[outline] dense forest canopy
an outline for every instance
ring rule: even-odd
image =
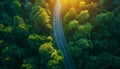
[[[53,13],[56,1],[57,0],[0,0],[0,69],[65,69],[64,64],[64,55],[61,50],[57,49],[57,45],[53,35]],[[73,59],[77,69],[120,69],[120,0],[60,0],[61,4],[62,4],[61,13],[62,23],[64,31],[65,36],[68,44],[68,48],[71,55]]]

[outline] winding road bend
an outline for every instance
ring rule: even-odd
[[[58,49],[62,51],[64,55],[64,61],[65,69],[76,69],[75,66],[75,65],[71,56],[69,52],[68,51],[67,44],[64,34],[62,25],[61,16],[60,17],[61,13],[61,4],[59,0],[56,0],[56,3],[53,16],[53,27],[54,33],[54,37],[57,43],[58,47]]]

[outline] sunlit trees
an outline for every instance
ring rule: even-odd
[[[77,20],[74,20],[72,21],[68,24],[66,25],[65,30],[65,35],[68,37],[69,37],[73,35],[78,28],[79,24]],[[68,39],[70,38],[67,38],[67,40]],[[70,34],[72,35],[69,35]]]
[[[36,69],[37,67],[32,64],[28,63],[24,64],[22,64],[20,68],[21,69]]]
[[[61,51],[56,49],[56,41],[55,43],[52,33],[55,31],[52,31],[52,18],[56,0],[0,0],[0,69],[64,69],[64,56]],[[76,69],[119,69],[120,67],[120,0],[62,0],[61,4],[61,16],[65,35],[68,45],[68,49],[71,55],[72,56],[76,66]]]
[[[83,12],[82,10],[78,16],[78,19],[80,23],[81,24],[82,24],[87,20],[88,20],[90,16],[88,10],[84,10]]]
[[[86,3],[85,1],[81,1],[79,4],[79,7],[83,9],[84,7],[85,9]]]
[[[8,39],[10,38],[10,34],[11,36],[13,32],[13,28],[11,26],[5,27],[4,24],[0,24],[0,33],[1,37],[0,35],[1,38],[6,37],[8,37],[5,39],[9,38]]]
[[[21,69],[38,69],[39,68],[38,64],[39,66],[38,62],[39,64],[38,60],[39,61],[37,57],[33,56],[28,58],[27,58],[23,60],[21,65],[20,68]]]
[[[75,17],[77,12],[76,11],[74,7],[71,7],[68,12],[67,12],[63,18],[63,24],[64,26],[69,23],[70,19],[71,21],[73,17]]]
[[[63,61],[63,57],[61,53],[60,55],[60,52],[53,48],[52,44],[50,43],[45,43],[39,47],[39,52],[41,56],[41,62],[43,66],[45,66],[43,65],[47,63],[47,68],[54,69],[61,69],[61,64]],[[41,67],[45,69],[46,67]]]
[[[77,10],[77,18],[74,17],[73,19],[77,19],[79,23],[77,27],[76,24],[71,23],[74,21],[68,22],[67,21],[68,25],[66,26],[65,26],[65,34],[69,34],[73,33],[70,36],[66,35],[68,43],[69,49],[72,55],[74,55],[73,57],[75,62],[79,64],[76,64],[77,68],[94,69],[101,68],[105,69],[110,67],[112,65],[111,60],[112,59],[116,60],[116,56],[112,56],[114,55],[118,55],[119,50],[120,50],[118,46],[119,45],[118,40],[119,42],[118,37],[119,39],[117,32],[116,34],[114,33],[113,32],[115,28],[116,27],[117,29],[119,28],[119,15],[117,15],[118,17],[118,19],[115,14],[113,14],[115,13],[108,10],[112,10],[105,4],[113,5],[112,0],[111,2],[106,0],[105,0],[104,4],[105,2],[104,6],[100,6],[100,2],[98,6],[95,0],[93,2],[91,1],[87,2],[87,0],[83,1],[80,1],[79,4],[79,10]],[[67,29],[70,29],[70,27],[72,31],[73,30],[75,31],[68,32],[68,30],[66,32],[66,28]],[[116,68],[119,66],[115,66],[112,68],[110,69]],[[74,29],[75,25],[76,26],[75,30]],[[106,62],[101,62],[101,61],[105,61]],[[82,59],[83,57],[84,55],[84,59]],[[108,65],[104,65],[104,63],[106,64]],[[99,66],[102,65],[102,67]],[[105,57],[107,58],[102,58]],[[114,39],[113,37],[114,35]],[[109,56],[110,58],[108,58]],[[104,9],[101,9],[102,8]],[[115,25],[116,23],[116,26]],[[70,26],[71,25],[73,26]],[[80,60],[81,59],[83,60]]]
[[[40,54],[39,51],[39,47],[46,42],[46,43],[49,42],[52,44],[54,40],[53,39],[51,35],[52,26],[51,25],[51,20],[50,15],[51,17],[51,13],[49,10],[49,4],[45,2],[47,1],[45,0],[24,0],[26,1],[20,0],[1,0],[0,3],[0,9],[1,7],[0,14],[0,69],[34,69],[38,69],[42,67],[41,61],[41,57],[45,54]],[[58,51],[54,48],[53,47],[54,52],[50,54],[52,55],[47,57],[51,59],[48,62],[47,60],[47,65],[45,62],[44,64],[48,67],[52,69],[55,68],[59,68],[59,65],[62,65],[63,60],[63,56],[59,54],[61,54],[62,53]],[[31,13],[28,13],[29,12]]]
[[[88,10],[90,15],[91,13],[92,15],[95,14],[96,14],[97,9],[96,11],[97,5],[97,3],[92,0],[93,2],[88,3],[88,1],[85,0],[81,1],[77,4],[79,5],[78,9],[79,7],[78,12],[81,11]]]
[[[68,30],[73,31],[77,29],[78,25],[79,25],[77,20],[75,20],[71,21],[68,25]]]
[[[61,52],[62,51],[55,51],[51,54],[50,58],[51,58],[48,63],[48,67],[52,69],[61,69],[62,68],[62,64],[64,59],[63,60],[63,56]]]
[[[26,39],[29,34],[29,26],[24,22],[23,18],[22,18],[19,16],[15,16],[14,19],[13,27],[15,36],[14,36],[16,39],[11,38],[14,40],[20,40],[18,39],[24,40],[25,37]]]
[[[50,22],[50,17],[46,11],[45,10],[45,9],[38,5],[34,5],[36,6],[32,7],[32,10],[30,14],[30,19],[35,23],[31,25],[35,28],[33,28],[35,32],[40,34],[41,30],[42,31],[45,31],[47,28],[48,32],[44,32],[47,33],[48,33],[50,32],[48,31],[52,29]],[[42,29],[43,29],[44,30],[42,30]],[[42,33],[41,32],[41,34],[42,34]]]
[[[36,7],[35,5],[32,9],[32,11],[30,15],[31,20],[35,21],[34,22],[34,23],[38,23],[37,22],[42,24],[43,23],[49,23],[49,17],[47,13],[44,8],[41,7],[36,5]],[[40,19],[42,20],[39,20]]]

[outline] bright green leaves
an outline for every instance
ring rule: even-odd
[[[27,31],[28,29],[28,28],[25,23],[23,19],[21,17],[17,16],[15,16],[14,19],[14,26],[17,26],[18,29],[20,30],[20,29],[24,31]]]
[[[73,29],[73,31],[77,29],[79,25],[78,21],[76,20],[71,21],[68,25],[68,30],[72,31]]]
[[[75,58],[79,59],[82,55],[83,51],[82,48],[81,48],[77,46],[73,46],[75,47],[70,47],[69,49],[74,58]],[[72,45],[71,44],[71,46],[72,46]],[[78,56],[78,54],[79,54],[79,55]]]
[[[36,5],[32,7],[32,10],[30,14],[30,18],[33,22],[33,28],[36,33],[40,33],[41,31],[45,31],[45,33],[50,33],[50,31],[52,28],[51,24],[50,23],[50,17],[46,11],[45,9],[38,5]]]
[[[83,10],[85,11],[81,11],[77,18],[78,18],[79,22],[81,23],[79,24],[82,24],[87,20],[89,19],[90,15],[88,11],[89,10]]]
[[[63,61],[64,60],[62,55],[58,53],[60,52],[58,51],[54,51],[51,55],[51,60],[49,60],[48,65],[49,68],[54,69],[61,69],[63,67],[59,67],[62,65]]]
[[[2,55],[5,57],[10,56],[14,56],[16,51],[18,48],[17,49],[16,45],[9,45],[11,46],[6,46],[2,51]]]
[[[26,38],[28,36],[29,32],[29,26],[24,22],[23,18],[19,17],[20,16],[15,16],[14,18],[14,22],[13,26],[14,30],[14,34],[16,34],[16,38],[21,39],[22,38]],[[18,36],[19,36],[19,37],[18,38]]]
[[[75,17],[77,13],[74,7],[71,7],[68,12],[67,12],[63,18],[63,22],[64,26],[74,17]]]
[[[32,11],[30,15],[31,20],[35,21],[33,22],[36,23],[49,23],[50,19],[48,18],[50,18],[44,8],[43,8],[39,6],[34,6],[32,9]]]
[[[52,43],[46,43],[42,44],[39,48],[39,52],[42,57],[41,61],[42,60],[45,64],[46,62],[48,66],[48,68],[53,69],[59,69],[62,67],[58,66],[62,63],[60,62],[63,62],[63,57],[60,53],[59,55],[59,51],[57,51],[57,50],[53,48]],[[47,59],[47,63],[46,61]]]
[[[36,67],[34,66],[33,65],[28,63],[29,64],[22,64],[21,67],[23,69],[34,69]]]
[[[44,55],[47,54],[47,55],[53,53],[55,49],[52,47],[52,43],[46,43],[42,45],[41,45],[39,49],[39,52]]]
[[[52,34],[51,17],[51,11],[49,11],[49,4],[45,2],[47,1],[45,0],[3,0],[1,1],[0,2],[0,9],[1,7],[0,14],[0,69],[41,69],[39,68],[45,69],[49,68],[50,69],[61,69],[63,65],[63,56],[60,51],[58,51],[54,48],[53,47],[53,41],[54,41],[51,35]],[[47,44],[46,46],[43,44]],[[48,59],[48,60],[46,59],[47,57]],[[40,50],[38,49],[41,48]],[[46,55],[47,54],[49,55]]]
[[[70,33],[71,35],[72,36],[78,28],[79,24],[77,20],[74,20],[70,22],[65,28],[65,33],[68,37],[69,35]]]
[[[105,13],[101,13],[97,15],[96,16],[95,21],[93,25],[94,25],[94,30],[95,30],[97,31],[93,33],[93,37],[95,37],[97,39],[103,39],[107,38],[111,36],[111,32],[110,34],[109,29],[110,31],[113,24],[115,18],[115,14],[114,16],[113,12],[107,12]],[[112,28],[112,30],[113,30],[113,29]]]
[[[84,8],[86,6],[86,2],[82,1],[79,3],[79,7],[82,8]]]
[[[81,25],[79,26],[77,31],[78,33],[82,33],[87,35],[88,33],[89,35],[93,27],[91,24],[92,23],[86,23],[85,25]]]
[[[3,33],[9,34],[12,33],[13,30],[12,27],[8,26],[9,27],[6,27],[2,24],[0,24],[0,32]]]
[[[13,32],[13,28],[10,26],[5,27],[3,24],[0,24],[0,33],[2,34],[0,34],[2,37],[0,38],[6,37],[10,37],[10,36]]]
[[[37,69],[38,67],[37,68],[38,63],[37,62],[39,61],[37,57],[33,56],[28,58],[27,58],[22,61],[22,65],[21,65],[20,69]]]

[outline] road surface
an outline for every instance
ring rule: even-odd
[[[58,49],[62,51],[64,55],[64,61],[65,69],[76,69],[75,66],[75,65],[69,52],[68,51],[67,44],[64,34],[62,25],[61,16],[60,17],[61,13],[61,5],[59,1],[60,0],[56,0],[56,3],[53,16],[53,27],[54,33],[54,37],[57,43],[58,47]]]

